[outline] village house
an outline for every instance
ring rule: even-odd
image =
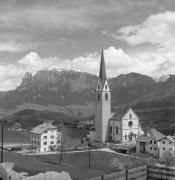
[[[104,56],[103,50],[102,49],[101,58],[101,62],[100,67],[99,76],[96,89],[96,101],[95,122],[95,131],[90,131],[89,133],[91,142],[99,144],[103,144],[107,142],[119,143],[134,142],[136,143],[136,139],[138,135],[142,134],[143,132],[141,129],[140,122],[138,117],[132,108],[127,109],[119,111],[119,109],[117,112],[113,113],[111,111],[111,94],[107,79],[106,72]]]
[[[15,130],[22,130],[21,125],[22,124],[18,121],[16,121],[12,126],[12,128],[10,129]]]
[[[175,151],[175,141],[172,136],[165,136],[167,137],[162,137],[164,138],[160,139],[159,148],[159,158],[161,159],[165,156],[167,152],[174,153]]]
[[[31,135],[31,145],[33,150],[40,152],[51,151],[55,151],[61,144],[61,134],[62,133],[58,132],[58,128],[50,123],[51,122],[42,122],[44,123],[37,126],[30,131]]]
[[[136,141],[136,152],[139,153],[145,153],[150,154],[156,157],[159,157],[159,153],[160,141],[161,140],[165,137],[164,135],[155,129],[151,129],[149,130],[143,134],[139,136],[138,137]]]

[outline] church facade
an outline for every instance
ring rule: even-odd
[[[108,142],[120,143],[129,142],[135,142],[138,135],[143,133],[142,132],[138,116],[134,112],[131,107],[127,110],[117,110],[117,112],[113,113],[111,111],[111,94],[107,79],[105,63],[103,50],[102,49],[99,76],[96,89],[96,100],[95,121],[95,132],[90,131],[90,140],[95,142],[99,142],[103,143]]]

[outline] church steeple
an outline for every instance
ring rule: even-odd
[[[100,68],[96,91],[96,104],[95,119],[96,137],[96,141],[100,142],[104,142],[107,140],[108,136],[108,127],[109,119],[111,116],[111,96],[110,91],[107,80],[105,63],[104,54],[103,50],[102,48],[101,57]]]
[[[101,57],[101,61],[99,75],[99,79],[101,80],[101,84],[104,85],[105,81],[107,80],[106,71],[105,62],[104,57],[104,53],[102,48]]]

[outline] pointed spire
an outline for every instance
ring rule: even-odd
[[[106,74],[106,70],[104,56],[103,48],[102,47],[101,58],[101,62],[100,67],[99,78],[101,81],[103,85],[104,83],[105,82],[107,78]]]

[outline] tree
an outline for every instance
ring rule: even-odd
[[[113,158],[110,163],[110,166],[112,170],[114,170],[121,169],[119,170],[124,169],[124,164],[117,158]]]
[[[165,165],[166,166],[175,166],[175,153],[173,153],[169,151],[165,151],[163,155],[163,162]]]

